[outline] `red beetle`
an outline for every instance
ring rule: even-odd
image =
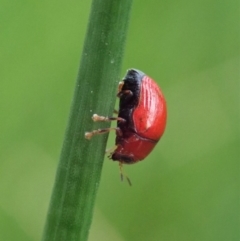
[[[133,69],[129,69],[123,81],[119,85],[119,91],[117,95],[120,99],[118,117],[105,117],[96,115],[93,115],[93,121],[104,121],[117,120],[117,128],[111,128],[95,130],[91,132],[85,132],[85,138],[89,139],[95,134],[105,133],[112,129],[116,130],[116,148],[108,157],[114,161],[119,161],[121,167],[122,164],[132,164],[142,160],[151,152],[165,131],[167,113],[166,106],[166,102],[162,92],[155,81],[139,70]]]

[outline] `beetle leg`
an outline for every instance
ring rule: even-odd
[[[110,159],[112,159],[112,155],[115,150],[117,147],[117,145],[116,145],[113,147],[109,148],[105,150],[105,154],[106,154],[110,153],[109,154],[107,157]]]
[[[105,154],[110,153],[111,156],[111,154],[117,147],[118,146],[114,146],[114,147],[109,148],[105,150]]]
[[[96,114],[95,113],[92,117],[92,118],[94,122],[101,121],[99,122],[104,121],[114,121],[116,120],[121,122],[125,122],[126,120],[120,117],[108,117],[100,116]]]
[[[124,90],[119,92],[118,91],[117,97],[121,98],[123,95],[127,95],[132,96],[133,94],[131,90]]]
[[[122,88],[124,84],[124,83],[125,82],[121,81],[120,80],[118,88],[118,92],[117,97],[120,97],[125,94],[130,95],[132,96],[133,94],[131,90],[122,90]]]
[[[89,140],[93,137],[91,136],[102,134],[108,133],[108,132],[113,130],[117,132],[118,133],[122,133],[122,132],[119,128],[115,128],[111,127],[113,128],[106,128],[94,130],[89,132],[85,132],[85,138]]]
[[[120,81],[118,87],[118,93],[120,93],[124,84],[124,82],[122,81]]]
[[[85,138],[89,140],[91,139],[93,135],[104,134],[110,132],[112,130],[114,130],[118,133],[116,134],[120,136],[122,135],[122,131],[118,128],[102,128],[104,129],[100,129],[94,130],[90,132],[85,132]]]
[[[129,185],[132,186],[131,180],[129,178],[126,174],[126,173],[123,172],[123,164],[120,160],[119,162],[120,174],[121,181],[123,181],[124,177],[124,175],[127,180]]]

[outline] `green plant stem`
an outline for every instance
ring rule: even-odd
[[[110,123],[94,124],[91,120],[91,116],[95,113],[103,115],[112,115],[113,110],[116,97],[117,84],[119,80],[123,52],[132,0],[93,0],[88,28],[87,32],[78,76],[69,119],[56,176],[42,241],[72,241],[79,240],[83,241],[87,240],[89,230],[93,213],[93,208],[99,183],[106,145],[107,135],[102,135],[93,138],[90,142],[84,138],[84,132],[101,127],[105,128],[110,126]]]

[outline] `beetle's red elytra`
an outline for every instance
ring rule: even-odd
[[[92,135],[105,133],[111,130],[116,130],[116,149],[110,153],[109,158],[120,163],[120,165],[125,164],[132,164],[142,160],[151,152],[160,139],[164,132],[166,126],[167,114],[166,102],[161,90],[154,80],[142,72],[136,69],[129,69],[122,82],[120,82],[117,96],[120,98],[118,117],[105,117],[94,114],[92,119],[95,121],[108,121],[117,120],[117,127],[115,128],[100,129],[85,133],[85,138],[90,139]]]

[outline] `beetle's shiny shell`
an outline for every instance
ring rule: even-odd
[[[134,69],[130,69],[124,79],[124,83],[119,94],[120,98],[119,111],[119,116],[127,121],[125,122],[118,121],[117,125],[123,135],[117,134],[116,139],[116,149],[112,154],[111,159],[128,164],[135,163],[145,158],[153,149],[163,134],[165,129],[167,116],[166,103],[165,99],[160,89],[153,79],[152,79],[139,70]],[[123,94],[130,90],[132,94]]]

